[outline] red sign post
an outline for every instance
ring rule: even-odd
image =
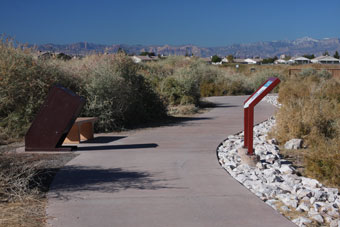
[[[248,148],[248,155],[253,155],[253,134],[254,114],[254,109],[255,105],[259,103],[276,85],[280,83],[280,79],[273,77],[271,77],[258,88],[257,91],[252,94],[244,103],[244,148]]]

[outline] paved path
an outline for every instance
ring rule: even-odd
[[[259,199],[235,180],[224,170],[219,165],[216,155],[216,148],[227,136],[242,130],[243,118],[242,102],[246,97],[214,97],[209,99],[218,104],[217,108],[176,125],[129,132],[121,134],[105,134],[97,135],[96,143],[83,143],[78,153],[81,154],[66,165],[57,175],[48,196],[49,200],[47,212],[50,217],[48,225],[70,227],[74,226],[127,227],[166,227],[182,227],[249,226],[254,227],[259,226],[263,227],[296,226]],[[270,104],[260,103],[255,111],[255,122],[261,122],[273,114],[274,109]]]

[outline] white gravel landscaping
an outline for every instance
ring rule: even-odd
[[[258,157],[258,161],[255,168],[241,162],[241,158],[238,153],[238,149],[243,147],[244,136],[243,132],[230,136],[218,147],[217,152],[220,164],[227,170],[230,175],[242,184],[248,189],[276,210],[284,214],[294,222],[297,226],[305,226],[316,225],[323,226],[340,227],[340,217],[339,213],[340,203],[340,196],[337,188],[326,188],[321,183],[314,179],[298,176],[295,169],[290,162],[281,157],[279,148],[275,139],[267,139],[267,135],[270,129],[275,123],[275,118],[273,117],[258,125],[254,126],[254,145],[255,153]],[[280,106],[277,102],[277,96],[268,96],[262,99],[279,107]],[[299,143],[299,141],[291,141],[294,143]]]

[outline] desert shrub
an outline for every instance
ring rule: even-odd
[[[214,80],[208,81],[203,81],[200,86],[201,94],[204,97],[214,96],[235,95],[241,95],[250,94],[254,91],[250,88],[248,81],[244,76],[240,75],[234,75],[230,76],[228,75],[224,75]]]
[[[0,202],[6,202],[20,200],[29,195],[35,195],[37,192],[37,188],[33,188],[30,186],[34,183],[34,179],[38,172],[39,166],[39,162],[32,163],[31,160],[20,158],[20,156],[15,154],[7,154],[1,152],[0,155]]]
[[[159,94],[162,97],[171,105],[182,105],[193,104],[197,106],[200,97],[227,95],[238,95],[249,94],[254,91],[250,78],[240,74],[234,74],[228,69],[207,64],[198,58],[173,57],[175,56],[160,61],[148,63],[141,66],[140,72],[151,81],[155,89]]]
[[[167,77],[162,81],[161,86],[160,93],[161,91],[162,95],[166,97],[167,101],[167,103],[174,105],[176,105],[180,104],[181,100],[182,92],[182,88],[181,90],[180,83],[173,77]]]
[[[317,79],[323,78],[324,79],[330,79],[332,74],[325,70],[318,70],[311,68],[304,68],[298,75],[299,78],[313,77]]]
[[[280,79],[281,81],[281,83],[275,88],[273,92],[278,92],[280,85],[284,80],[285,82],[285,78],[280,72],[272,70],[264,70],[262,71],[256,72],[255,74],[250,77],[249,76],[249,81],[251,90],[256,91],[268,78],[272,77],[276,77]]]
[[[336,80],[329,77],[328,72],[320,72],[309,70],[303,70],[300,74],[289,79],[282,84],[279,90],[279,101],[282,105],[277,114],[277,122],[273,132],[282,144],[292,138],[302,138],[310,153],[306,156],[306,168],[309,175],[328,182],[339,185],[340,179],[339,170],[340,166],[339,157],[340,148],[339,144],[340,138],[340,83]]]
[[[172,56],[164,60],[150,63],[143,65],[139,72],[141,72],[144,76],[150,80],[154,88],[161,97],[165,100],[167,104],[172,105],[181,105],[192,104],[197,105],[200,98],[199,86],[201,78],[204,73],[203,68],[204,68],[201,61],[197,59],[190,59],[183,57],[176,56]]]
[[[325,140],[314,146],[309,150],[309,154],[305,157],[306,167],[306,173],[310,176],[319,179],[328,184],[336,187],[340,187],[340,144],[338,138],[331,140]]]
[[[58,84],[71,89],[76,92],[80,90],[80,79],[62,73],[58,68],[52,67],[44,61],[35,59],[31,53],[31,49],[22,50],[21,46],[15,47],[9,40],[0,42],[0,144],[6,143],[10,139],[22,137],[26,132],[30,124],[45,98],[50,87],[54,84]]]
[[[332,139],[333,137],[338,135],[338,129],[340,96],[340,92],[338,88],[340,84],[333,79],[318,78],[315,74],[307,77],[299,78],[298,76],[290,79],[281,85],[279,92],[279,102],[283,105],[277,115],[278,120],[276,129],[278,138],[282,141],[286,141],[292,138],[303,138],[309,143],[313,143],[314,139],[319,137]]]
[[[199,112],[199,108],[196,106],[192,104],[187,104],[189,105],[170,106],[168,107],[168,111],[170,115],[174,116],[178,116],[191,115]]]
[[[162,82],[161,87],[161,95],[166,98],[168,104],[173,105],[182,105],[191,104],[198,105],[198,104],[200,97],[198,84],[197,78],[187,75],[183,74],[185,75],[178,76],[174,76],[168,77]]]
[[[96,127],[97,131],[107,131],[129,127],[133,125],[156,120],[164,116],[166,111],[163,102],[153,88],[148,79],[136,74],[140,67],[131,61],[127,56],[120,54],[115,56],[97,55],[88,56],[81,60],[73,59],[66,61],[58,59],[40,59],[35,57],[32,50],[13,45],[10,41],[1,41],[0,47],[0,144],[5,144],[23,137],[45,99],[49,89],[53,84],[59,84],[86,98],[86,105],[81,114],[83,116],[99,116],[99,121]]]
[[[165,116],[165,108],[162,102],[153,89],[149,82],[143,77],[137,74],[138,66],[123,54],[113,56],[102,56],[90,73],[85,88],[87,92],[87,103],[85,107],[84,114],[90,116],[96,116],[100,118],[96,126],[96,130],[105,132],[131,126],[153,120],[157,120]]]

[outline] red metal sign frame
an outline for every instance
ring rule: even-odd
[[[273,77],[271,77],[260,86],[244,103],[244,148],[248,148],[248,155],[253,155],[253,135],[254,115],[254,107],[274,88],[280,83],[280,79]]]

